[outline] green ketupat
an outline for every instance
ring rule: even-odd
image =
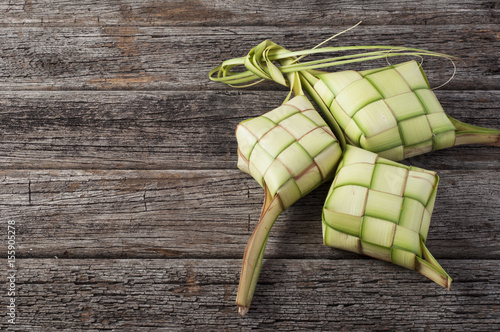
[[[237,128],[238,150],[238,167],[253,176],[264,189],[265,198],[260,219],[249,241],[245,252],[237,298],[240,315],[248,311],[256,285],[270,229],[281,212],[331,176],[344,149],[345,156],[338,169],[323,210],[323,232],[325,244],[378,258],[418,271],[449,290],[451,279],[429,252],[425,245],[437,189],[438,177],[434,172],[393,162],[423,153],[464,144],[486,144],[499,146],[500,131],[468,125],[446,115],[428,83],[422,68],[414,61],[377,69],[362,71],[323,72],[322,68],[401,56],[455,58],[447,55],[420,49],[392,46],[365,46],[323,47],[291,52],[267,39],[255,47],[245,56],[224,61],[209,73],[210,80],[236,87],[246,87],[269,79],[289,88],[297,96],[282,106],[262,116],[242,122]],[[351,52],[313,61],[299,62],[308,54]],[[304,91],[313,99],[328,123],[331,132],[304,95]],[[247,70],[232,70],[242,65]],[[352,146],[357,145],[372,152]]]
[[[436,195],[439,178],[435,172],[403,165],[378,156],[374,153],[349,145],[345,150],[323,208],[323,236],[325,245],[350,251],[384,260],[419,272],[449,290],[452,280],[433,257],[425,245]]]
[[[211,80],[237,87],[244,87],[265,80],[271,80],[297,91],[303,90],[308,93],[320,109],[342,146],[347,142],[377,153],[386,158],[397,161],[428,152],[466,144],[482,144],[500,146],[500,131],[466,124],[446,115],[438,100],[433,92],[421,67],[417,62],[412,61],[386,67],[363,71],[326,72],[318,70],[322,68],[405,55],[419,57],[428,56],[454,59],[447,55],[419,49],[391,46],[356,46],[315,48],[301,51],[291,52],[270,41],[266,40],[251,50],[246,57],[227,60],[210,72],[209,76]],[[298,63],[305,55],[336,52],[357,52],[363,52]],[[232,67],[244,65],[247,70],[242,72],[232,71]]]
[[[249,174],[264,188],[265,198],[260,219],[247,245],[244,256],[237,299],[240,314],[245,315],[249,308],[256,285],[269,232],[279,214],[298,200],[327,180],[331,179],[342,154],[340,146],[336,138],[322,118],[305,96],[298,95],[281,106],[261,116],[243,121],[237,126],[236,135],[238,146],[238,168]]]
[[[443,149],[463,144],[480,143],[498,145],[500,131],[472,126],[460,122],[446,115],[434,93],[430,88],[426,77],[420,65],[415,60],[392,66],[359,72],[353,70],[319,74],[316,81],[309,76],[309,83],[314,83],[314,89],[325,104],[345,134],[350,143],[376,153],[383,157],[397,161],[431,151]]]

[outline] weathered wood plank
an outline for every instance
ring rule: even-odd
[[[0,169],[38,168],[67,169],[193,169],[236,168],[236,154],[237,146],[234,131],[236,124],[245,119],[260,115],[278,106],[286,96],[286,92],[237,90],[237,91],[176,92],[156,91],[152,92],[122,91],[8,91],[0,92],[0,156]],[[498,111],[499,91],[479,91],[436,91],[437,95],[447,112],[458,119],[475,125],[500,128],[500,117]],[[491,147],[471,146],[450,149],[410,159],[411,164],[432,169],[500,169],[500,149]]]
[[[442,177],[427,246],[455,280],[449,293],[416,272],[321,245],[321,207],[328,188],[326,184],[281,215],[270,237],[259,285],[248,318],[238,317],[234,303],[244,247],[258,219],[263,196],[262,190],[253,179],[236,169],[234,128],[240,120],[259,115],[281,103],[286,89],[270,83],[239,91],[207,80],[207,71],[229,57],[242,56],[266,37],[290,49],[308,48],[363,19],[363,25],[329,45],[390,44],[425,48],[462,57],[455,79],[436,93],[450,115],[472,124],[500,128],[498,101],[500,96],[499,25],[500,6],[494,1],[456,1],[340,0],[335,2],[211,1],[66,0],[9,2],[0,0],[0,224],[16,220],[17,311],[18,319],[13,331],[90,331],[113,330],[139,331],[304,330],[419,330],[500,331],[500,218],[500,150],[487,147],[462,147],[413,158],[405,162],[438,171]],[[433,87],[447,80],[452,71],[449,62],[427,58],[423,64]],[[7,327],[5,318],[6,292],[1,292],[0,328]],[[6,250],[0,253],[0,280],[6,281]],[[382,62],[358,66],[364,68],[386,64]]]
[[[17,261],[18,271],[16,282],[17,292],[16,300],[18,317],[14,331],[42,330],[83,331],[115,330],[140,331],[162,330],[189,331],[194,329],[206,331],[263,329],[277,331],[303,330],[396,331],[408,330],[417,331],[439,330],[494,331],[500,328],[499,302],[500,298],[500,262],[496,260],[446,260],[442,262],[454,278],[450,292],[441,288],[416,272],[373,260],[265,260],[251,309],[247,317],[239,318],[234,304],[240,269],[240,260],[109,260],[23,259]],[[6,303],[6,294],[2,291],[1,302]],[[0,277],[5,281],[5,271],[1,270]]]
[[[427,0],[409,3],[401,0],[381,0],[368,2],[360,0],[341,0],[334,2],[317,2],[313,3],[294,0],[284,2],[280,1],[257,0],[252,2],[237,0],[219,2],[206,0],[147,2],[135,0],[105,1],[84,0],[76,2],[58,0],[47,3],[33,1],[19,2],[1,1],[0,10],[3,14],[0,18],[0,25],[75,26],[98,26],[121,25],[150,26],[164,25],[175,26],[279,25],[284,26],[301,26],[306,22],[310,25],[327,25],[331,24],[348,25],[362,20],[367,24],[409,24],[413,25],[428,24],[438,25],[455,24],[498,23],[499,12],[498,3],[490,1],[433,1]]]
[[[315,27],[307,26],[301,28],[277,26],[229,27],[224,29],[207,27],[110,27],[7,27],[0,31],[0,90],[51,89],[157,89],[180,90],[230,89],[223,85],[208,81],[207,76],[208,71],[228,58],[245,56],[251,48],[268,38],[292,50],[309,48],[346,27],[342,26]],[[475,25],[431,26],[422,25],[408,26],[361,26],[347,36],[341,37],[330,45],[375,45],[379,44],[416,47],[456,55],[465,61],[458,64],[458,72],[453,81],[446,85],[445,89],[500,89],[500,75],[498,53],[500,42],[499,26],[495,24],[479,24]],[[445,60],[435,59],[426,59],[426,69],[434,87],[450,78],[452,65]],[[386,62],[380,61],[376,66],[383,66]],[[373,63],[360,68],[374,67]],[[276,89],[276,83],[268,88]]]
[[[9,219],[16,222],[19,257],[112,258],[216,258],[241,258],[250,234],[257,223],[263,198],[263,191],[253,179],[237,170],[178,171],[18,170],[2,170],[0,174],[0,221],[5,225]],[[500,243],[497,238],[500,233],[500,181],[497,171],[468,171],[439,171],[441,181],[427,244],[432,253],[438,258],[500,258]],[[327,184],[303,199],[280,216],[270,236],[266,257],[279,258],[355,258],[360,256],[323,246],[321,232],[321,211],[328,188]],[[0,257],[5,257],[6,252],[2,252]]]

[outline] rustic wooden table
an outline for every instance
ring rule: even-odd
[[[236,168],[235,124],[279,106],[287,92],[277,85],[265,84],[238,90],[207,80],[208,71],[225,59],[241,56],[266,38],[293,50],[308,48],[363,19],[363,24],[329,45],[379,44],[419,47],[462,57],[454,80],[435,92],[449,115],[463,121],[500,129],[500,7],[498,1],[449,1],[341,0],[330,3],[323,1],[168,1],[106,0],[4,1],[0,2],[0,219],[1,223],[0,328],[15,331],[233,331],[257,329],[275,331],[344,330],[487,331],[500,330],[500,148],[472,146],[449,149],[404,161],[439,172],[441,180],[427,246],[454,280],[449,292],[417,273],[387,263],[322,246],[321,209],[329,184],[325,184],[281,215],[272,231],[253,304],[247,318],[239,317],[234,304],[243,252],[260,212],[264,192],[253,179]],[[424,67],[434,87],[450,77],[453,67],[444,60],[425,59]],[[15,226],[15,262],[8,258],[8,225]]]

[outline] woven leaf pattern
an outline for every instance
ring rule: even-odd
[[[347,146],[325,203],[323,211],[323,233],[325,245],[351,251],[384,260],[414,270],[423,254],[421,243],[425,243],[431,219],[439,179],[435,172],[403,165],[380,157],[376,154],[353,146]]]
[[[395,161],[432,151],[465,144],[484,144],[500,146],[500,131],[470,125],[447,116],[433,92],[421,67],[414,61],[378,69],[327,73],[317,70],[333,66],[404,55],[452,57],[444,54],[411,48],[388,46],[319,47],[322,43],[311,49],[291,52],[267,39],[251,50],[246,56],[225,61],[209,72],[210,79],[237,87],[249,86],[264,80],[272,80],[290,88],[296,97],[283,105],[259,117],[244,121],[238,125],[236,132],[238,143],[238,167],[253,176],[264,189],[265,197],[260,219],[248,243],[244,254],[237,303],[240,314],[245,315],[250,307],[270,230],[279,214],[286,208],[333,175],[333,170],[343,153],[343,159],[338,168],[323,209],[322,225],[325,244],[382,259],[417,271],[449,290],[452,280],[435,259],[425,245],[439,180],[435,172],[399,164]],[[302,62],[297,62],[307,55],[351,50],[365,50],[359,54]],[[339,142],[304,95],[304,90],[314,100],[337,136]],[[232,67],[244,65],[247,71],[232,71]]]
[[[411,61],[388,67],[358,72],[352,70],[318,75],[320,79],[314,86],[351,142],[355,145],[376,153],[383,157],[393,160],[400,160],[423,153],[451,147],[455,144],[455,128],[445,113],[435,95],[429,87],[425,75],[416,61]]]
[[[342,153],[339,143],[328,126],[306,97],[302,95],[298,95],[283,105],[258,117],[243,121],[237,126],[236,133],[238,144],[238,167],[243,171],[250,174],[262,186],[266,185],[272,196],[278,195],[285,209],[314,189],[326,180],[332,177]]]

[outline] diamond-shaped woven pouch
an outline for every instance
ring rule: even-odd
[[[319,114],[304,95],[298,95],[279,107],[258,117],[241,122],[235,130],[238,144],[238,167],[255,178],[264,189],[265,197],[260,218],[248,242],[243,259],[242,269],[236,302],[242,315],[248,311],[253,296],[262,262],[269,233],[275,221],[282,211],[327,180],[332,178],[342,154],[341,147],[335,136]]]
[[[434,93],[430,88],[426,77],[420,65],[415,60],[379,69],[361,71],[351,70],[318,75],[319,80],[314,86],[336,120],[352,144],[376,153],[383,157],[396,161],[431,151],[452,147],[455,143],[455,127],[445,113]]]
[[[298,95],[279,107],[268,112],[258,117],[243,121],[236,127],[236,136],[238,144],[238,167],[243,171],[251,175],[262,186],[266,185],[272,197],[278,195],[284,209],[290,206],[296,201],[314,189],[326,180],[331,179],[342,154],[340,146],[336,138],[328,126],[306,97],[302,95]]]
[[[353,146],[347,145],[337,171],[323,208],[323,238],[326,245],[381,259],[420,272],[448,289],[452,280],[432,256],[425,245],[436,195],[439,178],[435,172],[400,164],[380,157],[376,154]]]

